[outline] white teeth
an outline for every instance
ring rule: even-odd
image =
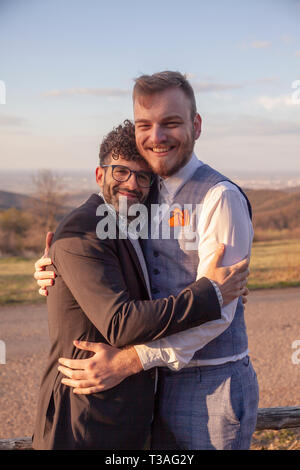
[[[170,147],[166,148],[154,148],[152,149],[153,151],[158,153],[162,153],[166,152],[170,150]]]

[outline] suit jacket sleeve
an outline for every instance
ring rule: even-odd
[[[88,234],[77,236],[62,236],[54,241],[51,252],[54,267],[58,275],[62,276],[64,282],[83,311],[107,341],[111,345],[116,347],[147,342],[220,318],[220,305],[214,288],[209,280],[205,278],[198,280],[190,285],[176,296],[154,300],[133,300],[129,293],[115,245],[108,240],[100,240]]]

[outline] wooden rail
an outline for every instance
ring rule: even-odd
[[[268,429],[277,430],[289,428],[300,427],[300,406],[296,407],[288,407],[266,408],[260,408],[258,411],[258,415],[256,427],[256,430],[266,430]]]
[[[22,438],[4,439],[0,439],[0,450],[32,450],[32,439],[28,437],[24,437]]]
[[[288,407],[266,408],[262,408],[258,410],[258,413],[256,429],[257,431],[264,430],[278,430],[282,429],[300,427],[300,406],[296,407]],[[32,450],[32,440],[28,437],[24,437],[22,438],[4,439],[0,439],[0,450]]]

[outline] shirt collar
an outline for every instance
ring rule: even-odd
[[[180,170],[173,175],[169,177],[164,179],[159,176],[160,186],[160,191],[161,195],[171,198],[175,197],[175,196],[181,188],[192,176],[196,170],[198,168],[203,165],[203,162],[198,159],[194,152],[191,158],[184,167],[180,168]]]

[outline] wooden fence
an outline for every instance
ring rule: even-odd
[[[258,415],[256,429],[257,431],[264,430],[276,430],[300,427],[300,406],[298,407],[288,407],[266,408],[262,408],[258,410]],[[22,438],[4,439],[0,439],[0,450],[32,450],[32,440],[28,437],[24,437]]]

